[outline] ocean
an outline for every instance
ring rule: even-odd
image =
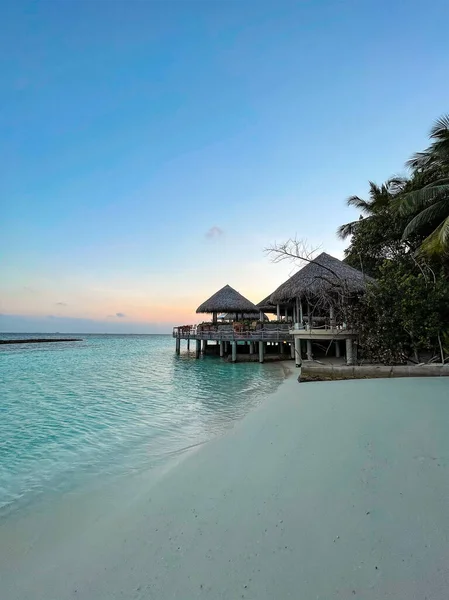
[[[206,442],[233,425],[279,386],[284,376],[280,366],[254,363],[230,364],[214,357],[203,357],[197,360],[183,348],[180,356],[176,356],[173,337],[164,335],[55,335],[54,337],[80,337],[82,342],[15,345],[0,345],[0,518],[25,510],[47,495],[55,496],[130,473],[136,473],[167,465],[187,449]],[[1,339],[51,336],[0,334]]]

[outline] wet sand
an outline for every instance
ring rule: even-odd
[[[278,391],[223,436],[186,454],[176,465],[156,477],[144,474],[120,483],[111,493],[99,492],[91,497],[68,498],[65,507],[30,515],[0,527],[0,587],[2,600],[31,600],[192,599],[344,599],[447,600],[449,587],[449,435],[449,383],[448,379],[367,380],[298,384],[295,377],[289,377]]]

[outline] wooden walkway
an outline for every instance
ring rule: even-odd
[[[173,337],[178,339],[189,340],[197,340],[234,341],[246,341],[250,342],[261,341],[271,341],[275,342],[292,341],[293,337],[289,329],[266,329],[243,331],[224,330],[208,331],[202,331],[193,328],[189,330],[176,327],[173,331]]]
[[[176,354],[180,353],[181,340],[187,340],[187,349],[190,349],[190,342],[192,339],[195,343],[195,352],[196,358],[200,358],[201,351],[204,355],[207,351],[207,345],[209,341],[215,341],[219,346],[219,353],[220,357],[226,356],[230,348],[230,352],[232,363],[237,361],[238,350],[243,345],[248,345],[250,355],[258,354],[259,362],[264,362],[264,358],[267,348],[267,344],[273,345],[277,344],[281,352],[281,346],[287,343],[291,349],[291,356],[293,357],[294,346],[293,337],[288,328],[278,329],[266,328],[243,330],[239,330],[231,328],[224,328],[218,327],[210,329],[204,330],[200,328],[184,326],[174,328],[173,335],[176,341]]]

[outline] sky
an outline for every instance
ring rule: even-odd
[[[3,171],[0,180],[0,332],[169,332],[172,326],[201,321],[204,317],[194,314],[198,305],[227,283],[257,304],[294,272],[294,264],[273,264],[263,249],[295,235],[340,258],[346,246],[334,234],[338,226],[359,216],[344,204],[350,194],[366,195],[369,179],[380,183],[393,174],[404,173],[404,162],[412,153],[425,147],[432,121],[449,110],[449,5],[447,1],[347,0],[273,1],[217,0],[209,1],[13,0],[1,3],[0,156]]]

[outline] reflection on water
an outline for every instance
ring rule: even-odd
[[[2,346],[0,350],[2,398],[0,409],[0,504],[4,511],[47,490],[62,490],[75,485],[85,477],[143,468],[159,463],[172,453],[192,445],[203,442],[218,434],[241,418],[267,394],[275,390],[283,377],[281,369],[252,363],[233,365],[211,356],[196,361],[192,354],[175,355],[173,339],[168,336],[99,336],[87,335],[82,343],[22,345]]]

